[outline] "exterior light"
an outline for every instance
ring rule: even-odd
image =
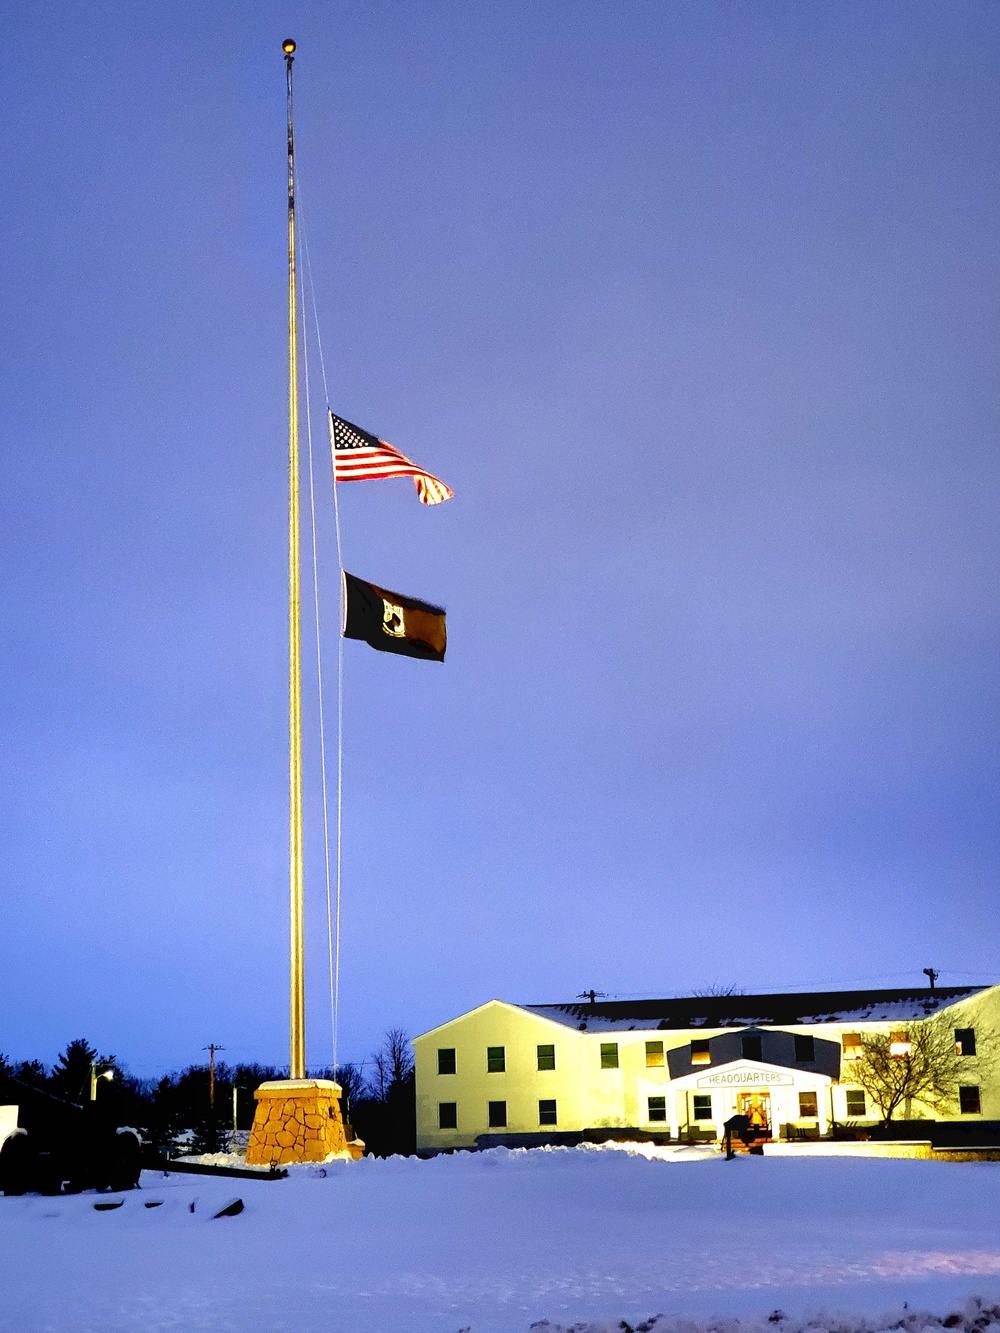
[[[890,1045],[889,1050],[890,1056],[897,1057],[910,1057],[912,1048],[908,1033],[904,1030],[890,1033]]]
[[[286,55],[290,55],[294,53],[296,49],[296,43],[290,39],[285,39],[282,44],[282,50]]]
[[[112,1080],[114,1076],[114,1072],[113,1068],[106,1068],[100,1071],[96,1062],[92,1061],[90,1068],[90,1102],[96,1101],[97,1093],[97,1083],[98,1079]]]

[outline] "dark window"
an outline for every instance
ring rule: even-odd
[[[601,1043],[600,1048],[601,1069],[617,1069],[619,1066],[619,1049],[617,1043]]]
[[[955,1029],[956,1054],[960,1056],[976,1056],[976,1041],[974,1029]]]
[[[539,1125],[557,1125],[557,1105],[556,1100],[552,1099],[539,1100],[538,1106],[539,1108]]]
[[[849,1117],[855,1116],[864,1117],[867,1113],[865,1092],[860,1089],[848,1089],[846,1093],[846,1110]]]
[[[505,1047],[501,1046],[492,1046],[487,1048],[487,1072],[505,1072]]]
[[[712,1121],[712,1100],[711,1095],[699,1094],[695,1094],[692,1099],[693,1105],[693,1119]]]
[[[760,1035],[744,1035],[742,1038],[742,1055],[744,1059],[760,1062],[762,1059],[762,1043]]]
[[[440,1103],[438,1107],[440,1129],[457,1129],[457,1104],[453,1102],[447,1102],[445,1103]]]
[[[959,1086],[959,1098],[961,1114],[976,1115],[981,1114],[981,1105],[980,1088],[976,1086]]]
[[[691,1042],[691,1065],[707,1065],[711,1063],[711,1059],[709,1043],[708,1039],[696,1039]]]
[[[815,1043],[812,1035],[796,1034],[794,1038],[795,1052],[794,1058],[797,1063],[809,1063],[815,1061]]]
[[[502,1128],[507,1126],[507,1110],[505,1101],[490,1101],[488,1104],[488,1125],[492,1128]]]
[[[649,1121],[653,1121],[666,1122],[666,1101],[665,1097],[650,1097],[648,1100],[648,1117]]]
[[[437,1053],[438,1061],[438,1075],[450,1075],[456,1073],[456,1052],[454,1048],[439,1048]]]
[[[663,1067],[665,1062],[664,1057],[664,1045],[662,1041],[646,1041],[645,1046],[646,1067]]]
[[[555,1057],[555,1045],[537,1045],[537,1067],[539,1071],[548,1071],[555,1070],[556,1066]]]
[[[798,1093],[799,1113],[799,1118],[804,1119],[812,1119],[818,1117],[818,1096],[816,1092],[811,1092],[807,1091]]]

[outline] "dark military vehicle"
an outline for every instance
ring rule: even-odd
[[[8,1196],[34,1192],[49,1194],[87,1190],[125,1190],[137,1187],[141,1166],[142,1144],[136,1131],[120,1124],[114,1106],[98,1099],[77,1104],[26,1084],[8,1074],[0,1073],[0,1107],[17,1106],[17,1127],[0,1142],[0,1191]]]

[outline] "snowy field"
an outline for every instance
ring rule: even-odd
[[[236,1329],[243,1333],[460,1333],[543,1333],[640,1328],[661,1333],[743,1333],[756,1327],[793,1333],[819,1313],[813,1329],[876,1330],[902,1326],[916,1333],[966,1309],[948,1328],[1000,1331],[1000,1313],[966,1305],[973,1296],[992,1303],[1000,1296],[1000,1164],[778,1156],[725,1160],[702,1149],[660,1150],[659,1154],[581,1148],[456,1154],[426,1162],[397,1158],[298,1170],[281,1182],[143,1174],[141,1190],[122,1196],[0,1198],[0,1327],[7,1333],[147,1333]],[[213,1214],[239,1195],[246,1205],[240,1215],[215,1219]],[[93,1204],[124,1197],[122,1208],[98,1212]]]

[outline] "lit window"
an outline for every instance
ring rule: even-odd
[[[664,1046],[662,1041],[647,1041],[645,1044],[645,1059],[646,1067],[663,1067],[665,1062],[664,1055]]]
[[[505,1047],[501,1046],[492,1046],[487,1048],[487,1072],[505,1072]]]
[[[456,1073],[456,1050],[453,1048],[441,1048],[437,1050],[438,1068],[438,1075],[451,1075]]]
[[[901,1058],[911,1056],[912,1045],[907,1031],[900,1030],[890,1033],[889,1056]]]
[[[959,1086],[960,1113],[964,1115],[977,1115],[981,1113],[981,1103],[980,1088],[976,1086]]]
[[[617,1069],[619,1066],[619,1049],[617,1043],[601,1043],[600,1048],[601,1069]]]
[[[555,1048],[554,1044],[544,1045],[537,1045],[537,1069],[540,1071],[550,1071],[555,1070],[556,1066],[555,1059]]]
[[[758,1035],[744,1035],[741,1040],[742,1052],[742,1057],[745,1059],[760,1062],[762,1059],[762,1038]]]
[[[505,1101],[490,1101],[488,1104],[488,1124],[490,1128],[505,1128],[507,1124],[507,1110]]]
[[[815,1043],[812,1035],[804,1034],[795,1034],[794,1039],[795,1053],[794,1057],[796,1063],[811,1063],[815,1061]]]
[[[712,1100],[711,1095],[695,1094],[692,1099],[693,1113],[694,1120],[712,1121]]]
[[[846,1112],[849,1117],[865,1117],[867,1113],[865,1092],[860,1089],[847,1089],[846,1094]]]
[[[798,1093],[799,1113],[799,1119],[814,1119],[818,1117],[818,1094],[815,1092],[806,1091]]]
[[[703,1040],[699,1039],[691,1041],[691,1063],[693,1066],[702,1065],[707,1065],[711,1063],[711,1058],[708,1040]]]
[[[650,1097],[648,1100],[648,1121],[666,1122],[666,1101],[665,1097]]]
[[[842,1052],[844,1060],[849,1060],[860,1059],[862,1054],[862,1041],[860,1033],[844,1033],[842,1040]]]
[[[438,1109],[439,1129],[457,1129],[457,1104],[453,1102],[439,1103]]]
[[[553,1099],[540,1100],[538,1104],[539,1110],[539,1125],[557,1125],[557,1102]]]
[[[976,1041],[974,1029],[955,1029],[956,1055],[961,1056],[976,1056]]]

